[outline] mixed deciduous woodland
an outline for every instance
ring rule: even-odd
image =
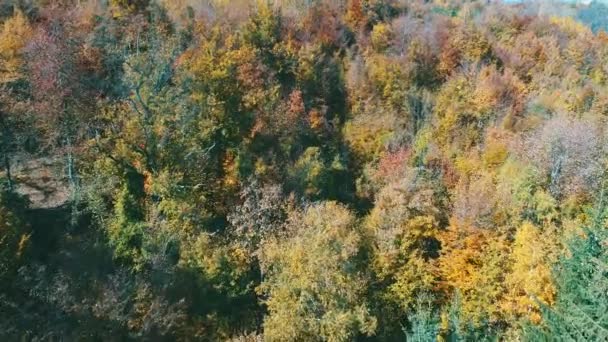
[[[509,341],[608,341],[608,35],[608,7],[601,3],[519,2],[424,0],[1,0],[0,11],[0,338],[4,341]]]

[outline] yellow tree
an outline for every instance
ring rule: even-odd
[[[504,311],[510,315],[527,317],[537,324],[541,318],[539,303],[552,305],[556,294],[551,275],[551,263],[554,258],[551,252],[556,253],[555,239],[549,231],[544,231],[528,222],[524,222],[516,233],[511,255],[511,271],[506,278],[508,292],[503,303]]]
[[[439,265],[445,286],[451,296],[458,296],[460,300],[460,315],[462,323],[479,326],[485,322],[496,322],[501,319],[500,300],[505,292],[504,283],[504,270],[508,261],[508,242],[504,235],[494,231],[459,225],[457,222],[453,222],[447,230],[441,234],[442,252],[439,261]]]
[[[365,221],[365,226],[375,238],[375,257],[374,262],[379,278],[389,282],[389,287],[387,296],[389,300],[398,303],[402,308],[407,309],[413,304],[418,294],[432,291],[436,283],[435,265],[433,258],[438,249],[437,236],[439,231],[440,221],[434,214],[435,207],[430,192],[426,189],[420,190],[407,195],[392,184],[381,191],[375,207]]]
[[[361,256],[362,241],[361,236],[357,231],[355,217],[344,207],[334,202],[324,202],[307,208],[303,213],[291,214],[288,237],[271,241],[264,246],[261,259],[264,278],[261,289],[267,299],[268,315],[264,321],[264,330],[265,338],[270,341],[347,341],[356,339],[359,335],[373,335],[377,321],[369,313],[363,295],[366,288],[366,282],[360,271],[359,264]]]
[[[114,11],[114,16],[119,17],[126,15],[126,14],[139,12],[145,10],[149,4],[149,0],[110,0],[110,4]]]
[[[0,36],[0,84],[4,84],[15,81],[23,77],[23,69],[24,63],[23,54],[23,50],[33,33],[33,31],[26,16],[20,11],[16,11],[12,17],[5,21]]]
[[[372,244],[372,269],[374,276],[373,288],[374,309],[378,311],[378,316],[383,328],[384,338],[392,338],[401,334],[401,328],[410,318],[408,313],[415,309],[416,300],[421,296],[435,292],[438,285],[439,274],[437,266],[437,259],[440,247],[438,236],[446,222],[445,214],[445,203],[440,194],[441,188],[431,176],[415,169],[406,167],[399,175],[388,182],[377,195],[374,208],[365,219],[364,226]],[[383,163],[378,173],[389,179]],[[400,165],[389,166],[393,173]]]
[[[0,95],[0,152],[2,155],[2,161],[7,176],[9,189],[12,188],[10,153],[16,148],[16,131],[19,126],[19,117],[16,112],[20,112],[18,105],[20,97],[15,92],[15,85],[25,78],[24,65],[23,50],[31,37],[33,32],[28,20],[23,13],[19,11],[15,11],[14,15],[4,22],[0,35],[0,90],[3,94]]]

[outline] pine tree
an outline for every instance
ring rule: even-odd
[[[608,340],[608,231],[606,227],[606,220],[608,213],[604,191],[601,192],[599,204],[590,225],[584,229],[584,236],[575,238],[570,244],[570,253],[560,260],[554,270],[554,276],[556,281],[557,293],[556,303],[554,307],[543,306],[544,325],[540,327],[527,327],[526,332],[530,339],[551,340],[558,335],[565,341],[603,341]]]

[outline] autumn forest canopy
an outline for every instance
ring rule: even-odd
[[[603,2],[387,0],[0,0],[0,339],[4,341],[130,341],[608,341],[608,75],[608,8]]]

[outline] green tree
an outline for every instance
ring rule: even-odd
[[[436,340],[440,331],[440,318],[433,302],[432,296],[428,294],[422,294],[416,299],[416,303],[413,311],[409,314],[410,328],[408,329],[404,329],[407,337],[407,341],[419,342],[423,342]]]
[[[569,253],[561,258],[554,269],[554,274],[557,291],[554,307],[543,305],[543,323],[539,326],[528,326],[525,331],[530,340],[540,340],[551,341],[555,336],[559,336],[566,341],[599,341],[608,339],[608,231],[606,227],[606,221],[608,214],[603,191],[599,203],[590,225],[584,229],[584,235],[575,238],[569,244]]]

